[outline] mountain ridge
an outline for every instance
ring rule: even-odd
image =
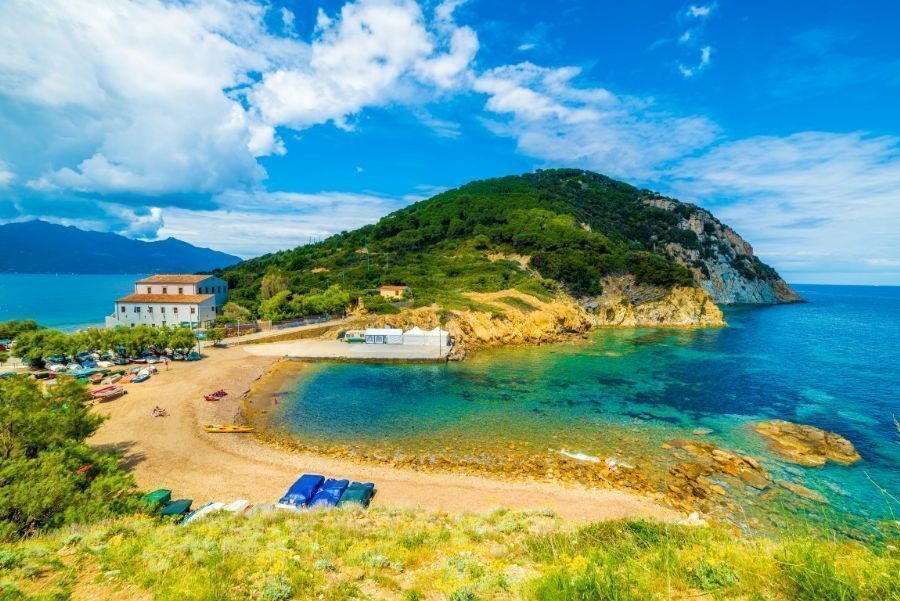
[[[95,274],[210,271],[241,262],[240,258],[226,253],[192,245],[172,237],[157,241],[139,241],[112,233],[83,230],[74,226],[63,226],[40,220],[0,224],[0,273],[62,273]]]

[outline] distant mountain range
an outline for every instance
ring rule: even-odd
[[[0,225],[0,273],[70,273],[93,274],[171,272],[192,273],[225,267],[242,261],[239,257],[206,248],[197,247],[174,238],[150,242],[130,239],[116,234],[82,230],[71,226],[63,226],[37,220],[28,222],[12,223]]]

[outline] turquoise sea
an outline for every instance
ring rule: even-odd
[[[33,319],[46,326],[69,331],[92,326],[101,326],[104,322],[105,316],[112,313],[115,299],[133,292],[134,281],[147,274],[80,275],[76,274],[0,274],[0,321],[15,319]]]
[[[799,482],[828,498],[829,508],[867,520],[891,517],[900,491],[900,438],[892,417],[900,414],[900,287],[796,286],[808,304],[727,309],[728,328],[697,331],[657,330],[603,330],[586,342],[479,352],[462,363],[385,365],[330,363],[310,364],[286,382],[267,418],[275,427],[311,446],[320,444],[424,457],[450,453],[466,461],[488,461],[511,445],[537,455],[561,451],[613,457],[645,468],[662,470],[673,460],[660,444],[673,437],[701,440],[761,458],[774,477]],[[767,450],[765,443],[747,427],[750,422],[773,418],[802,422],[840,433],[854,443],[864,459],[851,467],[804,468],[788,464]],[[693,432],[697,427],[712,430],[702,437]]]

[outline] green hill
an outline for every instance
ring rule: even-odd
[[[472,305],[465,292],[492,292],[513,288],[544,299],[562,290],[579,299],[603,295],[606,278],[631,275],[638,286],[664,290],[677,285],[704,287],[716,303],[772,303],[799,300],[773,269],[755,258],[750,245],[706,211],[589,171],[561,169],[473,182],[392,213],[373,225],[335,235],[325,241],[253,259],[220,271],[231,287],[231,299],[263,316],[281,318],[317,312],[383,284],[411,285],[417,306],[437,303],[449,309]]]

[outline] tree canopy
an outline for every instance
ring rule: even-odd
[[[86,522],[130,511],[136,507],[132,478],[120,469],[115,454],[100,451],[86,444],[85,440],[95,432],[104,418],[90,412],[84,402],[87,397],[86,388],[76,381],[64,378],[44,394],[37,382],[24,376],[16,376],[0,380],[0,505],[0,539],[8,540],[40,530],[78,522]]]

